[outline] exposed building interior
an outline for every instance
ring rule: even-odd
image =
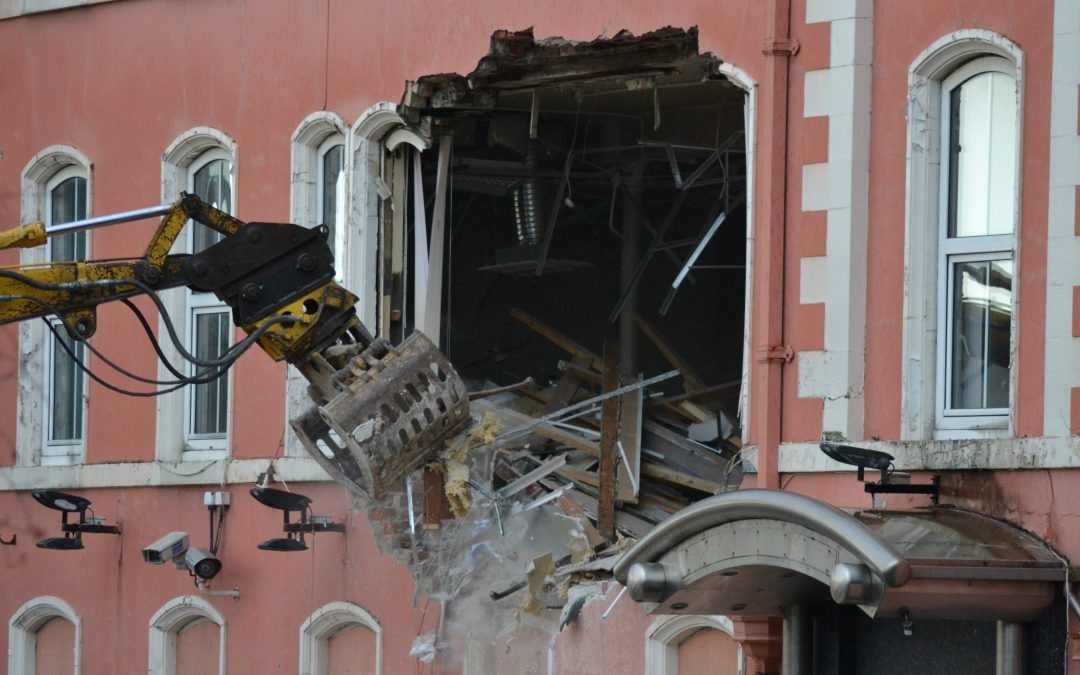
[[[745,93],[719,73],[717,59],[693,54],[669,64],[620,63],[619,57],[641,59],[642,51],[600,55],[592,73],[577,65],[571,74],[523,71],[516,80],[509,64],[485,73],[491,89],[473,89],[468,100],[425,110],[435,135],[450,132],[454,140],[449,167],[443,347],[465,380],[506,385],[531,376],[542,385],[559,379],[558,362],[566,353],[510,316],[516,307],[599,354],[606,338],[620,338],[622,373],[651,375],[671,369],[670,362],[637,325],[642,321],[688,365],[706,386],[729,384],[717,402],[735,419],[742,366],[746,239]],[[435,194],[438,152],[425,152],[422,171],[427,195]],[[434,88],[429,103],[458,82],[448,75],[421,79],[420,86]],[[664,391],[682,393],[678,382],[668,382]],[[522,34],[512,34],[506,41],[516,45]]]

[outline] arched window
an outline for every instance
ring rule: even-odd
[[[330,230],[328,242],[334,255],[338,280],[344,279],[347,242],[348,203],[347,138],[345,134],[346,125],[340,116],[330,112],[320,111],[306,117],[292,134],[292,221],[307,228],[325,224]]]
[[[1012,41],[986,30],[964,30],[939,39],[914,62],[909,72],[909,128],[907,212],[906,216],[904,384],[902,437],[906,440],[998,436],[1009,433],[1013,384],[1011,357],[1016,338],[1013,285],[1016,273],[1015,243],[1019,227],[1019,184],[1022,96],[1022,53]]]
[[[349,192],[350,172],[347,167],[348,149],[347,125],[341,117],[331,112],[320,111],[311,114],[299,124],[291,138],[291,221],[308,228],[325,225],[329,228],[328,244],[333,254],[337,281],[347,283],[352,291],[348,271],[349,250],[351,239],[349,224]],[[307,381],[290,365],[287,376],[286,415],[290,420],[304,411],[311,403],[307,395]],[[301,447],[290,426],[286,431],[286,450],[289,455],[302,453]]]
[[[344,257],[339,253],[344,250],[344,234],[341,230],[345,224],[346,190],[346,174],[344,165],[345,153],[344,137],[333,135],[321,144],[317,151],[318,171],[317,189],[318,219],[319,224],[328,226],[330,234],[328,242],[336,260]],[[342,271],[338,270],[338,279],[343,277]]]
[[[405,120],[397,114],[395,103],[379,102],[362,113],[351,129],[352,146],[350,161],[353,170],[352,201],[352,216],[358,227],[360,238],[350,255],[349,268],[354,275],[351,289],[359,296],[358,315],[374,334],[384,329],[377,317],[379,299],[384,290],[379,275],[378,251],[384,208],[391,196],[388,178],[394,170],[389,163],[384,141],[395,131],[405,126]]]
[[[346,602],[334,602],[319,608],[304,623],[300,631],[300,663],[299,672],[303,675],[336,675],[344,673],[361,673],[365,675],[378,675],[381,671],[381,627],[370,614],[357,605]]]
[[[939,227],[939,354],[938,429],[962,428],[995,418],[1007,420],[1009,409],[1014,265],[1013,246],[1018,200],[1018,96],[1013,65],[1001,57],[981,57],[959,68],[942,81],[941,217]]]
[[[228,454],[231,423],[229,373],[211,382],[198,385],[158,398],[157,459],[165,461],[220,459]],[[208,203],[231,214],[235,214],[237,198],[237,154],[235,142],[220,130],[199,126],[179,136],[164,153],[162,161],[162,201],[174,202],[183,190],[195,194]],[[188,350],[200,358],[213,358],[224,352],[232,342],[233,331],[229,309],[212,294],[178,289],[163,292],[161,296],[179,334],[184,335]],[[174,249],[178,252],[203,250],[220,240],[221,235],[198,223],[189,223]],[[162,344],[163,350],[175,366],[194,375],[195,367],[180,360],[175,348],[166,341]],[[163,366],[159,366],[160,379],[171,379],[171,375]]]
[[[187,397],[186,444],[189,457],[199,451],[226,451],[229,428],[229,372],[213,381],[185,388]],[[189,290],[187,295],[188,313],[188,347],[199,359],[213,359],[222,357],[231,343],[232,325],[229,308],[213,294]],[[208,204],[227,213],[234,213],[233,203],[234,199],[231,155],[223,148],[215,147],[205,151],[193,160],[187,171],[188,191],[200,197]],[[199,223],[188,224],[188,245],[191,253],[200,252],[221,241],[223,235]],[[189,364],[189,375],[195,375],[199,367]]]
[[[52,322],[60,337],[56,337],[39,322],[23,322],[20,326],[21,351],[30,357],[20,361],[20,381],[25,383],[20,389],[19,406],[18,463],[24,465],[56,465],[81,463],[85,455],[86,378],[74,359],[83,360],[85,353],[84,345],[68,336],[59,318]],[[23,222],[41,221],[47,225],[60,224],[84,218],[90,214],[91,180],[91,164],[85,156],[70,146],[57,145],[47,148],[33,158],[22,171],[22,201],[21,218]],[[23,265],[53,261],[81,261],[87,259],[90,241],[88,231],[53,237],[45,246],[22,250],[20,260]]]
[[[81,619],[67,603],[53,596],[41,596],[26,603],[15,612],[9,623],[8,672],[29,675],[39,672],[72,672],[76,675],[80,674]]]
[[[646,632],[646,675],[687,675],[698,672],[719,675],[743,675],[744,663],[741,646],[732,639],[733,630],[731,620],[723,616],[665,616],[656,620]]]
[[[221,675],[225,674],[226,638],[226,624],[221,614],[209,604],[196,596],[183,596],[171,600],[155,613],[150,622],[149,675],[181,675],[188,672],[217,672]]]

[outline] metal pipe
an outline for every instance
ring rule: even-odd
[[[784,344],[785,263],[787,192],[790,50],[772,48],[772,44],[788,43],[790,36],[791,0],[769,0],[765,11],[767,22],[765,35],[767,44],[764,82],[760,89],[763,106],[761,132],[756,145],[764,151],[754,158],[761,168],[761,189],[754,188],[756,205],[753,229],[754,253],[754,307],[751,334],[754,341],[745,347],[756,351],[750,361],[750,442],[758,446],[757,487],[779,488],[778,458],[783,420],[783,360],[761,358],[761,353]]]
[[[126,222],[145,219],[163,215],[173,208],[173,204],[162,204],[162,205],[143,208],[119,213],[100,216],[47,226],[46,233],[50,235],[86,230]]]
[[[611,398],[621,396],[631,392],[651,386],[679,375],[679,370],[673,370],[633,384],[627,385],[603,394],[590,398],[560,409],[542,417],[536,418],[503,432],[496,440],[504,440],[526,432],[539,425],[554,420],[559,420],[578,415],[571,414]]]
[[[1080,618],[1080,604],[1069,588],[1069,582],[1067,580],[1064,585],[1066,598],[1067,598],[1069,606],[1077,617]]]
[[[808,675],[813,672],[813,652],[812,648],[813,620],[809,607],[801,602],[787,607],[783,611],[782,664],[781,669],[782,675]]]
[[[1022,675],[1026,672],[1025,635],[1025,625],[1020,622],[998,620],[996,624],[996,648],[995,671],[996,675]]]

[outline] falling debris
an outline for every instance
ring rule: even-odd
[[[481,423],[470,430],[468,437],[471,445],[483,444],[490,448],[495,448],[495,444],[499,434],[504,430],[504,425],[494,413],[486,413]]]
[[[527,585],[527,592],[521,606],[522,611],[532,614],[539,614],[542,607],[539,598],[549,578],[554,573],[556,568],[554,560],[550,552],[532,560],[526,569],[525,574]]]
[[[470,472],[468,466],[460,462],[450,459],[444,465],[445,469],[444,490],[454,517],[461,518],[468,513],[472,500],[472,493],[469,486]]]
[[[423,663],[427,664],[432,662],[436,654],[436,634],[433,632],[426,632],[416,637],[413,642],[409,652],[409,656],[419,659]]]

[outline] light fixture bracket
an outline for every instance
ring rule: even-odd
[[[329,516],[313,516],[310,507],[311,499],[303,495],[267,487],[254,487],[250,492],[255,499],[267,507],[283,511],[283,531],[288,535],[284,538],[274,538],[261,542],[257,547],[263,550],[290,552],[307,550],[305,534],[309,533],[313,534],[321,532],[345,532],[345,524],[332,522]],[[290,521],[290,513],[299,513],[299,521]]]
[[[39,548],[54,550],[78,550],[83,548],[82,534],[121,534],[120,525],[107,525],[104,518],[93,516],[88,518],[86,513],[92,503],[84,497],[51,490],[34,490],[32,495],[41,505],[53,510],[60,511],[62,515],[61,530],[65,536],[46,538],[36,543]],[[73,513],[78,514],[78,522],[68,522],[68,516]]]

